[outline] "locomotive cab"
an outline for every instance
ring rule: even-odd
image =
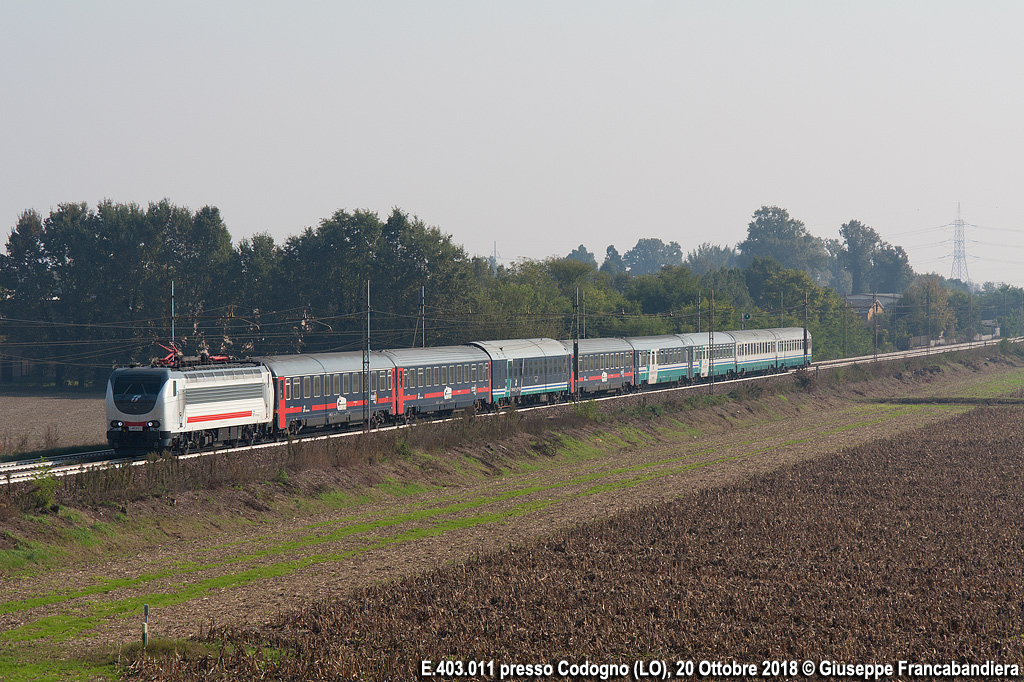
[[[147,452],[169,448],[171,443],[171,434],[165,408],[166,393],[169,389],[171,372],[164,368],[122,368],[114,371],[107,385],[106,405],[108,420],[107,438],[109,446],[119,453],[136,452]]]

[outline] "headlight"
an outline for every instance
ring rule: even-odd
[[[110,422],[110,426],[113,428],[121,428],[124,426],[124,422],[116,420],[114,420]]]
[[[160,426],[160,422],[156,420],[151,421],[147,422],[146,426],[149,428],[157,428]]]

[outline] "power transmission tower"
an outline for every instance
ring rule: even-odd
[[[960,205],[958,202],[957,217],[953,224],[954,228],[954,242],[953,261],[950,278],[954,280],[959,280],[967,284],[969,289],[970,283],[966,256],[965,241],[965,224],[961,216]]]

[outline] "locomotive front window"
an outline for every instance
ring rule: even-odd
[[[123,413],[136,415],[145,414],[151,411],[155,405],[158,394],[168,378],[167,372],[128,371],[121,374],[112,379],[112,393],[115,406]]]

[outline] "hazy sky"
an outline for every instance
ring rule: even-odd
[[[839,225],[855,217],[907,249],[916,270],[951,274],[952,222],[960,202],[967,228],[970,278],[1024,283],[1024,120],[1024,2],[963,1],[653,2],[402,1],[344,2],[65,2],[0,0],[0,233],[4,238],[27,207],[44,213],[65,201],[147,203],[165,198],[194,210],[208,204],[219,207],[234,239],[269,231],[279,242],[341,209],[404,210],[453,235],[471,254],[490,255],[495,241],[502,258],[562,256],[582,242],[601,259],[609,243],[625,253],[642,236],[678,241],[685,252],[705,241],[733,246],[744,238],[751,215],[761,205],[783,206],[819,237],[837,237]]]

